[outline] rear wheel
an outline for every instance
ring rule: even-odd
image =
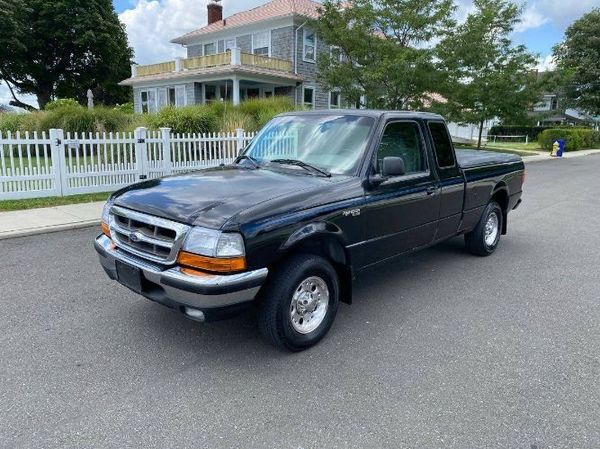
[[[479,222],[473,231],[465,234],[465,241],[467,250],[473,254],[480,256],[487,256],[493,253],[497,247],[500,239],[503,223],[503,215],[502,210],[498,203],[492,201],[486,207],[481,217]]]
[[[258,315],[259,330],[267,340],[278,347],[292,351],[300,351],[315,345],[326,335],[334,320],[339,303],[339,283],[336,271],[327,260],[315,255],[298,255],[288,260],[274,273],[261,293]]]

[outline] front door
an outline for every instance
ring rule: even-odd
[[[415,121],[390,121],[386,125],[373,162],[373,172],[381,174],[383,158],[390,156],[403,157],[406,174],[389,178],[378,186],[366,191],[366,204],[363,209],[367,216],[366,248],[364,261],[366,266],[429,244],[433,241],[436,231],[440,202],[437,182],[430,166],[420,125]]]

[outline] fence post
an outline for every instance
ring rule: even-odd
[[[138,179],[143,180],[147,179],[148,173],[146,168],[147,158],[147,147],[146,143],[147,133],[147,128],[143,127],[140,127],[135,129],[134,133],[135,145],[136,167],[138,172]]]
[[[245,133],[243,129],[239,128],[237,129],[236,130],[236,157],[239,156],[245,145],[244,146],[245,141],[244,137]]]
[[[59,196],[64,196],[67,194],[68,186],[66,167],[66,159],[64,149],[64,131],[61,129],[50,129],[49,134],[51,145],[51,152],[52,164],[54,172],[54,176],[55,188]]]
[[[162,136],[162,155],[164,171],[164,175],[171,175],[173,171],[172,169],[171,148],[171,128],[160,128]]]

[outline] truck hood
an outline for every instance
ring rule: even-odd
[[[276,171],[268,169],[250,169],[233,166],[225,166],[206,169],[191,173],[147,181],[132,185],[116,192],[114,196],[116,205],[191,225],[197,225],[215,229],[221,228],[228,220],[247,209],[272,200],[304,191],[322,188],[335,182],[334,178],[318,177],[286,170]]]

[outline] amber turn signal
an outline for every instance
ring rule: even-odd
[[[241,271],[246,268],[246,262],[244,257],[220,258],[208,257],[182,251],[179,254],[177,261],[181,266],[198,269],[204,271],[224,273]]]
[[[111,236],[108,224],[107,224],[104,222],[103,221],[101,225],[102,231],[102,233],[108,237],[111,238]]]

